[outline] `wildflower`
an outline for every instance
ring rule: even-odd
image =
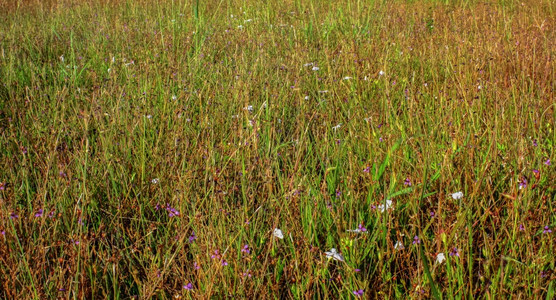
[[[368,173],[370,172],[370,166],[367,166],[363,171],[363,172]]]
[[[254,111],[253,110],[253,106],[252,105],[248,105],[248,106],[244,108],[246,110],[250,112]]]
[[[152,118],[152,114],[151,116],[150,114],[146,116],[147,119],[151,119]]]
[[[442,264],[446,259],[444,253],[438,253],[436,257],[436,261],[435,262],[439,264]]]
[[[462,199],[464,195],[463,192],[459,191],[461,192],[458,192],[451,194],[451,196],[454,200],[458,200]]]
[[[525,229],[524,225],[522,224],[519,225],[519,230],[522,231],[526,230]]]
[[[550,166],[551,164],[551,163],[550,159],[547,159],[544,163],[545,165]]]
[[[358,226],[358,229],[362,232],[366,232],[367,230],[361,222]]]
[[[1,235],[5,236],[6,232],[5,234],[5,230],[2,230],[0,233]]]
[[[532,141],[533,146],[536,147],[538,146],[537,142],[534,138]]]
[[[167,215],[171,218],[172,217],[178,216],[180,215],[179,211],[178,211],[174,208],[172,208],[168,203],[166,209],[167,210],[169,214]]]
[[[349,76],[348,76],[347,76],[342,79],[344,80],[349,80],[353,78]]]
[[[380,210],[381,214],[382,213],[385,211],[390,209],[392,205],[392,201],[390,200],[386,200],[385,204],[381,204],[376,207]]]
[[[250,250],[248,245],[246,243],[241,250],[242,253],[250,254]]]
[[[36,218],[42,217],[44,212],[43,209],[39,209],[37,213],[35,215]]]
[[[194,242],[195,239],[197,239],[197,235],[196,237],[194,230],[189,238],[189,242],[191,243]]]
[[[543,232],[543,234],[552,233],[552,230],[548,227],[550,226],[545,226]]]
[[[309,100],[310,98],[308,95],[304,97],[305,100]]]
[[[78,223],[81,227],[82,225],[83,227],[84,223],[81,217],[78,219]]]
[[[341,126],[343,124],[339,123],[341,124],[337,124],[337,125],[332,127],[332,128],[334,131],[338,130]]]
[[[318,71],[319,69],[319,67],[315,66],[313,66],[312,70],[314,71]]]
[[[5,183],[1,182],[0,183],[0,191],[5,190]]]
[[[543,271],[542,270],[540,274],[541,278],[545,278],[548,277],[548,272]]]
[[[13,212],[10,214],[10,219],[14,220],[18,218],[19,216]]]
[[[433,211],[430,212],[430,216],[432,219],[435,215],[435,212]]]
[[[213,255],[211,255],[211,259],[219,258],[222,256],[219,254],[219,250],[215,250]]]
[[[361,270],[356,268],[355,270],[354,268],[354,272],[359,273],[357,272],[361,272]]]
[[[228,264],[228,262],[224,260],[222,260],[221,265],[223,266],[227,266]]]
[[[326,257],[329,259],[333,259],[337,261],[341,261],[343,262],[345,261],[343,256],[338,252],[337,251],[335,248],[331,248],[330,251],[325,252]]]
[[[406,178],[404,182],[404,185],[412,186],[411,180],[408,178]]]
[[[238,25],[237,27],[238,29],[242,29],[245,27],[242,25]]]
[[[171,99],[175,101],[177,99],[176,95],[172,95]]]
[[[246,277],[251,278],[252,276],[251,272],[248,268],[246,271],[242,273],[242,277]]]
[[[276,228],[275,228],[273,232],[273,235],[278,238],[281,239],[283,239],[284,238],[283,233],[280,229]]]
[[[367,229],[362,225],[364,224],[359,224],[357,229],[349,230],[346,231],[348,232],[359,233],[363,233],[367,231]]]
[[[192,284],[191,283],[187,283],[189,284],[183,286],[184,289],[188,290],[192,290],[193,288]]]
[[[523,177],[519,183],[519,189],[522,189],[527,187],[527,179]]]
[[[459,256],[459,252],[458,248],[454,247],[450,253],[449,252],[449,256],[455,256],[459,257],[460,255]]]
[[[356,297],[360,297],[363,296],[364,292],[364,290],[362,289],[358,289],[360,290],[353,291],[353,293]]]
[[[154,184],[158,184],[159,183],[159,179],[157,178],[155,178],[151,180],[151,183]]]
[[[64,55],[61,55],[59,58],[61,62],[64,62]]]
[[[417,236],[415,236],[413,240],[413,244],[420,244],[421,242],[420,238]]]
[[[403,244],[401,241],[397,241],[395,245],[394,244],[394,249],[397,250],[401,250],[405,249],[405,248]]]
[[[193,263],[195,270],[199,270],[200,269],[200,265],[196,262],[194,262],[194,265]]]
[[[306,67],[311,66],[314,64],[312,63],[307,63],[302,66]]]
[[[381,76],[385,75],[385,72],[381,70],[380,70],[378,74]]]
[[[342,194],[340,190],[338,188],[336,191],[336,198],[339,198],[341,195]]]

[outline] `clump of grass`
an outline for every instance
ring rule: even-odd
[[[554,168],[554,15],[550,1],[501,2],[341,1],[200,2],[179,0],[163,4],[153,1],[5,3],[0,22],[0,243],[1,298],[126,298],[130,297],[239,298],[421,298],[554,298],[555,173]]]

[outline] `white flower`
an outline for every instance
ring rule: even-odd
[[[146,116],[147,119],[151,119],[152,118],[152,114],[151,116],[150,114]]]
[[[451,194],[451,196],[454,200],[458,200],[462,199],[464,195],[463,192],[459,191],[461,192],[458,192]]]
[[[402,242],[401,241],[397,241],[395,245],[394,244],[394,249],[397,250],[403,250],[405,248]]]
[[[337,251],[335,248],[331,248],[330,251],[325,252],[326,257],[330,259],[333,259],[339,261],[345,261],[343,256],[339,253]]]
[[[364,78],[365,81],[368,81],[368,77],[366,75]]]
[[[442,264],[446,259],[445,255],[443,254],[445,253],[438,253],[436,257],[436,261],[435,262],[439,264]]]
[[[243,29],[243,25],[240,25],[236,27],[239,29]]]
[[[322,91],[318,91],[318,93],[328,93],[328,90],[320,90]]]
[[[243,23],[247,23],[252,21],[252,19],[248,19],[243,21],[245,22]]]
[[[154,184],[158,184],[159,183],[159,179],[157,178],[155,178],[151,180],[151,183]]]
[[[311,69],[314,71],[318,71],[319,69],[320,68],[315,66]]]
[[[307,63],[302,66],[306,67],[311,66],[314,64],[312,63]]]
[[[253,106],[252,105],[248,105],[248,106],[243,109],[250,111],[248,112],[251,112],[253,111]]]
[[[385,204],[381,204],[376,207],[380,210],[381,214],[382,213],[387,210],[391,208],[392,204],[392,201],[387,199]]]
[[[61,55],[59,58],[61,61],[62,62],[64,62],[64,55]]]
[[[172,95],[171,99],[174,100],[176,100],[178,98],[174,95]]]
[[[344,80],[349,80],[353,78],[349,76],[348,76],[347,76],[342,79]]]
[[[281,239],[283,239],[284,238],[283,233],[280,229],[276,228],[275,228],[273,232],[273,235],[278,238]]]
[[[381,76],[385,75],[385,72],[381,70],[379,72],[380,77]]]
[[[309,96],[305,96],[304,98],[305,100],[309,100],[311,98]]]
[[[341,124],[337,124],[337,125],[332,127],[332,128],[334,131],[338,130],[341,126],[343,124],[339,123]]]

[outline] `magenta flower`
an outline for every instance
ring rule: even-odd
[[[218,250],[215,250],[213,255],[211,255],[211,257],[212,259],[219,258],[222,256],[220,255]]]
[[[221,264],[223,266],[227,266],[228,264],[228,262],[224,260],[223,260]]]
[[[413,244],[420,244],[421,242],[420,238],[417,236],[415,236],[413,240]]]
[[[460,256],[459,253],[458,247],[457,249],[455,246],[449,254],[451,256],[455,256],[459,257]]]
[[[246,271],[242,273],[242,277],[246,277],[251,278],[252,276],[251,272],[248,268]]]
[[[519,230],[522,231],[526,230],[525,229],[524,225],[522,224],[519,225]]]
[[[35,215],[36,218],[42,217],[44,212],[43,209],[39,209],[37,213]]]
[[[241,251],[242,252],[248,254],[250,254],[250,250],[248,245],[246,244],[245,244]]]
[[[411,186],[412,186],[411,180],[408,178],[406,178],[404,182],[404,185]]]
[[[193,263],[195,270],[199,270],[200,269],[200,265],[196,262],[194,262],[194,265]]]
[[[197,239],[197,235],[196,237],[194,230],[189,238],[189,242],[191,243],[194,242],[195,239]]]
[[[527,187],[527,180],[526,178],[522,178],[522,179],[519,183],[519,189],[522,189]]]
[[[550,159],[547,159],[544,163],[545,165],[550,166],[551,164],[551,163]]]
[[[184,289],[188,290],[192,290],[193,288],[192,284],[191,283],[187,283],[189,284],[183,286]]]
[[[363,296],[364,292],[364,290],[362,289],[358,289],[360,290],[353,291],[353,293],[356,297],[360,297]]]
[[[4,190],[5,188],[5,183],[1,182],[0,183],[0,191]]]
[[[367,166],[363,171],[363,172],[368,173],[370,172],[370,166]]]
[[[358,225],[358,227],[361,233],[362,232],[366,232],[367,230],[363,225],[362,223]]]
[[[10,215],[10,219],[14,220],[18,218],[19,217],[16,213],[12,212]]]
[[[545,226],[543,232],[543,234],[552,233],[552,230],[548,227],[550,226]]]

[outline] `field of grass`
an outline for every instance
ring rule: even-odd
[[[556,294],[555,250],[556,242],[555,102],[556,6],[552,0],[496,1],[354,0],[322,1],[280,0],[68,1],[0,1],[0,299],[173,299],[287,299],[427,299],[554,299]]]

